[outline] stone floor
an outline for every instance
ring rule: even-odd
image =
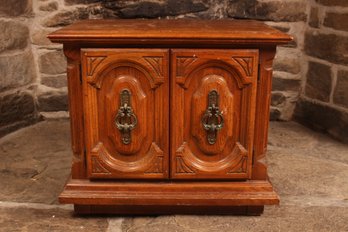
[[[190,231],[188,232],[262,231],[348,231],[348,146],[335,141],[324,135],[316,133],[293,122],[286,123],[272,122],[270,127],[268,161],[271,180],[281,197],[281,206],[267,206],[262,216],[258,217],[230,216],[184,216],[180,215],[170,216],[124,218],[114,217],[81,217],[73,216],[71,205],[58,205],[57,198],[69,173],[71,155],[69,137],[69,123],[66,119],[59,121],[45,121],[10,134],[0,139],[0,231],[93,231],[126,232],[144,231],[155,232]]]

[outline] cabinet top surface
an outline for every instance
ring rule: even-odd
[[[290,36],[260,22],[249,20],[212,20],[190,19],[164,19],[160,20],[138,19],[116,19],[112,20],[84,20],[65,27],[48,35],[49,39],[54,42],[66,43],[83,42],[116,42],[131,43],[136,41],[142,43],[146,43],[146,41],[155,41],[165,43],[169,43],[174,41],[183,42],[195,41],[206,42],[250,44],[252,43],[281,44],[287,43],[293,39]]]

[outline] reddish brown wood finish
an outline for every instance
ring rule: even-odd
[[[64,45],[64,53],[67,58],[67,77],[68,81],[69,103],[69,111],[71,119],[70,121],[71,125],[71,136],[73,156],[71,174],[72,172],[72,178],[86,178],[86,170],[85,143],[84,134],[83,111],[83,107],[81,103],[82,95],[82,91],[80,77],[81,74],[80,71],[81,64],[80,59],[80,52],[79,47],[74,46],[70,45]]]
[[[153,182],[105,182],[99,181],[77,180],[72,180],[69,181],[60,197],[61,203],[71,203],[83,205],[153,205],[165,205],[169,206],[176,205],[203,206],[239,206],[273,204],[279,203],[278,195],[274,192],[270,183],[266,181],[223,182]],[[84,192],[83,196],[80,192]]]
[[[258,50],[220,50],[184,49],[182,50],[172,50],[171,95],[171,116],[176,119],[171,121],[171,143],[172,147],[171,154],[171,179],[245,179],[251,176],[250,170],[252,161],[253,140],[257,78]],[[208,106],[208,93],[215,89],[219,95],[219,106],[224,121],[223,128],[216,133],[216,143],[208,144],[207,131],[203,128],[201,120]]]
[[[185,44],[205,44],[210,46],[218,44],[230,45],[233,44],[269,44],[267,45],[288,43],[291,39],[289,36],[258,21],[246,20],[203,20],[191,19],[157,20],[87,20],[79,22],[52,33],[48,36],[53,42],[74,43],[86,43],[90,44],[103,43],[142,45],[154,44],[171,45],[178,44],[182,46]]]
[[[168,120],[169,93],[168,88],[168,50],[117,49],[82,49],[82,76],[84,99],[85,128],[88,175],[91,178],[111,178],[162,179],[168,177],[168,162],[169,158],[168,145],[168,133],[169,129]],[[115,119],[120,106],[120,92],[127,88],[130,92],[131,106],[138,123],[131,132],[131,142],[127,144],[122,143],[122,132],[115,126]]]
[[[59,199],[61,203],[75,203],[75,212],[81,214],[99,213],[140,214],[203,213],[260,215],[265,204],[278,204],[279,200],[268,179],[265,158],[267,139],[272,71],[272,64],[277,44],[284,44],[292,38],[257,21],[222,20],[213,21],[205,20],[86,20],[61,29],[49,35],[51,41],[64,43],[64,50],[68,63],[69,106],[71,118],[72,146],[74,155],[72,167],[72,175]],[[218,105],[225,123],[216,134],[216,141],[207,143],[207,132],[202,125],[202,118],[209,106],[208,95],[213,91],[218,92]],[[129,144],[122,142],[123,133],[115,124],[115,119],[122,104],[120,93],[125,90],[130,93],[129,103],[138,120],[136,127],[130,132],[131,140]]]

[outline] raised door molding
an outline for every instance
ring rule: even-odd
[[[171,104],[171,130],[171,178],[176,179],[247,179],[251,177],[251,169],[253,153],[254,124],[257,81],[258,50],[247,49],[243,50],[233,50],[177,49],[172,51],[171,84],[172,95]],[[203,118],[209,106],[209,95],[214,90],[218,96],[216,102],[223,121],[222,126],[219,130],[216,129],[213,135],[215,141],[208,141],[208,134],[215,129],[205,129],[203,125]],[[210,128],[215,127],[220,122],[209,119]]]
[[[93,178],[134,179],[161,179],[168,178],[169,147],[168,140],[169,128],[168,115],[169,111],[168,70],[168,50],[162,49],[82,49],[82,82],[83,86],[87,163],[88,177]],[[127,116],[128,110],[132,116]],[[127,96],[123,95],[125,90]]]

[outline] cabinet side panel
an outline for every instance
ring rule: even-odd
[[[253,164],[252,175],[252,179],[259,180],[263,180],[268,179],[267,168],[265,162],[265,156],[267,148],[267,141],[269,121],[270,107],[271,94],[272,82],[272,65],[276,50],[276,47],[268,47],[260,49],[260,58],[259,81],[257,91],[256,115],[255,120],[255,127],[254,150]]]
[[[85,158],[84,151],[84,135],[83,122],[82,91],[80,81],[80,67],[81,63],[80,58],[80,49],[77,47],[72,47],[64,45],[64,52],[67,58],[67,72],[68,86],[69,104],[69,108],[71,128],[71,136],[73,156],[72,164],[72,168],[71,172],[72,178],[85,178],[86,176]]]

